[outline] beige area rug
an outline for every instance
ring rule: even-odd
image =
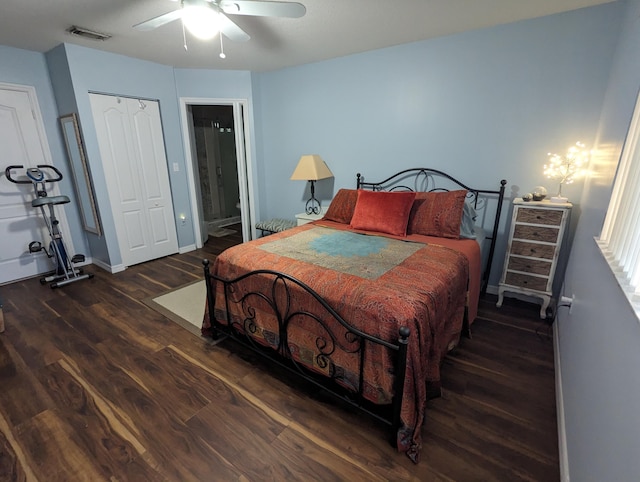
[[[223,237],[232,234],[236,234],[236,231],[235,231],[231,229],[220,227],[222,228],[215,228],[217,229],[209,228],[208,233],[210,236],[217,237]]]
[[[166,292],[154,298],[148,298],[143,301],[146,305],[165,316],[197,336],[202,336],[200,331],[205,311],[206,289],[204,280],[199,280]]]

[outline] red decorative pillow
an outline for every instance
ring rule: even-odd
[[[400,236],[406,236],[407,226],[410,211],[414,201],[416,192],[379,192],[358,190],[358,197],[353,216],[350,223],[352,228],[361,230],[374,231]]]
[[[350,224],[355,208],[358,196],[358,191],[354,189],[340,189],[336,194],[323,218],[323,219],[346,224]]]
[[[423,192],[417,193],[409,218],[407,230],[408,234],[416,234],[456,239],[460,238],[460,227],[462,219],[464,204],[467,193],[466,189],[446,192]]]

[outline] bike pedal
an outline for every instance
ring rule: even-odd
[[[35,253],[40,251],[44,249],[43,248],[40,242],[36,241],[32,241],[34,242],[29,243],[28,248],[30,253]]]

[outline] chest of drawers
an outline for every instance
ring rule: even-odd
[[[562,249],[572,205],[568,203],[534,202],[525,202],[518,197],[513,203],[514,206],[504,267],[498,290],[498,308],[502,305],[505,293],[518,293],[543,299],[539,317],[546,318],[546,311],[553,296],[553,287],[559,259],[563,255]]]

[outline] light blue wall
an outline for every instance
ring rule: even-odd
[[[75,253],[82,253],[89,254],[87,247],[87,241],[80,223],[79,211],[66,152],[61,135],[58,120],[58,112],[44,54],[4,46],[0,46],[0,82],[14,84],[33,86],[35,89],[52,158],[53,165],[60,169],[64,177],[59,186],[60,192],[70,197],[72,202],[64,206],[71,232],[65,234],[67,243],[72,242]],[[9,159],[2,159],[1,172],[4,173],[5,166],[15,163]],[[0,177],[0,191],[5,181],[3,173]]]
[[[177,223],[178,245],[183,248],[195,245],[188,183],[179,107],[179,97],[228,99],[251,99],[250,73],[235,71],[184,70],[68,44],[58,47],[64,49],[73,84],[73,90],[87,146],[87,154],[94,178],[99,206],[109,206],[107,194],[90,106],[89,92],[94,92],[155,99],[160,101],[161,114],[168,165],[178,164],[180,170],[168,169],[173,199],[174,213],[177,219],[184,214],[188,222]],[[104,208],[100,214],[105,228],[105,251],[95,252],[100,247],[92,246],[94,255],[102,256],[105,261],[112,265],[122,263],[113,226],[113,216]]]
[[[255,146],[254,102],[252,88],[252,74],[248,71],[221,71],[194,69],[175,69],[175,79],[178,96],[180,98],[212,99],[221,100],[238,100],[247,101],[247,117],[250,131],[245,133],[248,168],[249,172],[254,174],[249,181],[257,194],[258,186],[257,182],[259,169],[257,162],[257,152]]]
[[[179,97],[207,98],[242,99],[251,99],[251,73],[247,71],[225,71],[194,69],[175,69],[175,80],[177,91]]]
[[[617,3],[350,56],[323,62],[256,75],[255,95],[261,111],[256,119],[264,169],[261,185],[263,217],[291,217],[302,210],[309,190],[302,182],[288,180],[301,154],[320,153],[335,175],[333,182],[319,181],[316,188],[318,196],[328,200],[339,187],[354,187],[356,172],[362,172],[371,180],[378,180],[399,169],[424,166],[442,169],[477,188],[496,189],[501,178],[509,181],[507,192],[520,195],[541,184],[556,189],[542,174],[548,151],[564,151],[578,140],[593,140],[619,28],[620,10]],[[504,254],[504,240],[498,250],[491,284],[496,284]],[[581,183],[563,190],[575,201],[579,200]]]
[[[62,115],[78,112],[71,77],[69,70],[64,47],[60,46],[45,54],[48,69],[51,80],[51,84],[54,92],[57,110]],[[74,238],[84,240],[88,245],[85,249],[79,252],[93,257],[95,253],[106,252],[106,246],[104,241],[104,237],[95,235],[82,230],[81,232],[73,233]],[[71,168],[68,173],[72,175]],[[67,165],[69,165],[69,161],[67,157]],[[97,209],[99,212],[99,205]],[[79,208],[78,212],[80,216]]]
[[[600,233],[611,193],[613,179],[640,85],[640,0],[625,2],[624,23],[603,106],[597,135],[596,152],[591,167],[593,173],[585,187],[582,198],[582,215],[578,226],[565,281],[565,294],[576,298],[570,315],[566,309],[561,309],[557,321],[568,458],[571,479],[578,481],[635,481],[640,479],[640,324],[613,277],[594,241]]]
[[[251,73],[243,71],[184,70],[69,44],[62,44],[45,54],[0,46],[0,60],[3,66],[0,76],[0,82],[34,85],[38,95],[55,164],[62,169],[65,179],[61,188],[72,196],[73,201],[68,210],[72,238],[77,252],[82,252],[110,266],[120,265],[121,260],[111,212],[91,111],[89,93],[94,92],[146,98],[159,99],[160,105],[168,164],[179,163],[179,172],[169,170],[175,215],[185,213],[188,220],[192,219],[185,165],[185,159],[179,108],[179,97],[247,100],[250,126],[249,150],[254,163],[257,156],[254,147],[253,130]],[[87,153],[87,158],[92,174],[104,235],[98,236],[82,231],[75,195],[67,168],[66,151],[59,131],[57,116],[72,112],[78,112]],[[183,248],[195,245],[192,223],[177,224],[179,246]]]
[[[169,170],[169,177],[172,193],[175,217],[182,213],[190,213],[190,207],[180,126],[177,96],[174,77],[174,69],[171,67],[69,44],[63,44],[65,51],[86,146],[88,162],[92,172],[98,205],[102,207],[100,213],[105,235],[107,252],[91,253],[96,257],[113,266],[122,262],[115,233],[113,216],[110,210],[103,208],[110,205],[91,111],[89,92],[93,92],[154,99],[159,99],[168,166],[178,163],[179,171]],[[195,243],[192,225],[177,223],[178,246],[187,246]]]

